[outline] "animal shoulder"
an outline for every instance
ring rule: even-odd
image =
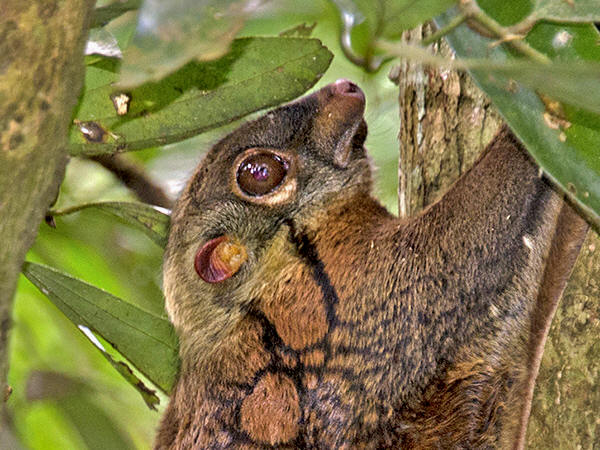
[[[166,307],[180,337],[181,373],[158,433],[156,448],[355,448],[401,447],[406,448],[484,448],[520,445],[528,415],[528,393],[537,372],[535,358],[545,337],[533,332],[534,324],[547,323],[552,318],[547,305],[557,301],[587,226],[538,174],[538,170],[508,128],[502,129],[472,169],[437,202],[417,217],[401,220],[391,215],[371,196],[371,169],[365,147],[364,93],[349,80],[341,80],[240,127],[209,150],[175,206],[164,263]],[[556,244],[556,229],[571,224],[560,239],[573,243],[569,248]],[[541,285],[549,279],[556,280],[551,295],[542,296]]]

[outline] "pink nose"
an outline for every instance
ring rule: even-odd
[[[353,97],[360,99],[364,101],[365,97],[363,92],[357,85],[350,81],[346,79],[339,79],[333,83],[334,88],[334,92],[340,95],[343,95]]]

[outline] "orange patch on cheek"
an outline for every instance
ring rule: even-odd
[[[241,408],[241,427],[254,440],[271,445],[282,444],[294,439],[299,431],[300,414],[299,397],[295,385],[289,377],[279,374],[267,373],[256,385],[253,391],[243,402]]]

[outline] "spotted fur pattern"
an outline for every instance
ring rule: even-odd
[[[531,377],[531,326],[538,318],[536,304],[560,212],[566,207],[507,129],[502,130],[471,171],[464,175],[443,198],[414,219],[402,220],[392,216],[371,197],[370,167],[362,144],[366,133],[360,107],[327,88],[246,125],[216,145],[201,164],[175,208],[165,263],[165,285],[168,311],[181,337],[182,370],[156,440],[156,449],[229,448],[510,448],[518,441],[527,391]],[[227,175],[236,156],[246,148],[261,146],[289,152],[298,159],[297,192],[280,204],[253,204],[232,194]],[[248,260],[235,276],[217,285],[206,285],[193,271],[193,254],[203,242],[223,234],[231,235],[247,246]],[[354,129],[348,167],[336,167],[334,144],[350,126]],[[573,240],[569,255],[573,260],[586,225],[582,225],[560,239]],[[570,265],[560,268],[559,296]]]

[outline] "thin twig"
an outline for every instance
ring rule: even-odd
[[[112,155],[99,155],[88,158],[98,163],[111,172],[126,186],[133,191],[142,202],[170,209],[173,203],[172,199],[153,181],[140,165],[128,159],[123,155],[117,154]]]
[[[527,34],[540,19],[535,12],[534,12],[520,22],[511,26],[506,28],[510,33],[525,35]]]
[[[464,15],[471,19],[475,20],[489,31],[500,40],[510,45],[523,55],[541,64],[550,64],[551,60],[547,56],[531,47],[522,39],[514,39],[514,34],[509,28],[505,28],[489,16],[479,7],[475,1],[471,0],[462,0],[459,4]]]
[[[482,58],[468,58],[452,59],[433,55],[424,47],[402,43],[392,43],[385,41],[379,41],[378,48],[393,56],[417,61],[423,64],[438,67],[456,70],[476,70],[488,72],[492,72],[510,77],[519,72],[525,70],[531,71],[533,68],[545,69],[547,65],[521,58],[506,61],[502,60],[493,60]],[[597,71],[596,67],[592,65],[585,66],[584,63],[576,65],[564,63],[554,63],[553,66],[556,70],[562,70],[580,68],[585,75],[591,71]]]
[[[435,42],[444,36],[448,34],[463,23],[468,17],[464,14],[459,14],[452,19],[447,25],[441,28],[434,33],[427,37],[422,40],[421,45],[426,46],[430,44]]]

